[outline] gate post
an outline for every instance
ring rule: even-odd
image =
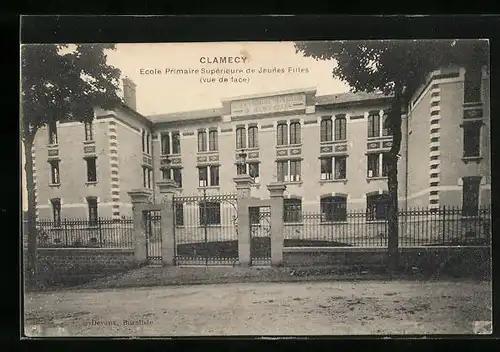
[[[270,193],[271,205],[271,266],[281,266],[283,262],[284,229],[284,202],[283,204],[284,192],[286,189],[286,185],[279,182],[275,182],[268,185],[267,187]]]
[[[238,245],[238,253],[240,265],[243,267],[248,267],[251,261],[250,254],[250,247],[251,243],[250,232],[249,208],[246,200],[250,198],[251,184],[253,181],[249,175],[238,175],[233,179],[236,185],[237,195],[237,214],[238,218],[237,223]]]
[[[134,248],[134,253],[135,259],[139,264],[146,263],[147,259],[146,235],[143,217],[143,211],[144,205],[152,203],[151,202],[152,191],[148,189],[134,189],[128,192],[128,193],[131,198],[133,214]]]
[[[173,209],[174,207],[173,202],[175,193],[178,187],[174,181],[170,179],[162,179],[156,183],[162,196],[161,220],[162,244],[161,250],[162,252],[162,264],[165,266],[170,266],[175,265],[175,258],[174,217]]]

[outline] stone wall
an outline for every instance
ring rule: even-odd
[[[46,248],[42,249],[38,249],[38,272],[42,281],[45,285],[62,284],[68,284],[70,283],[79,284],[94,278],[124,271],[137,267],[137,263],[134,258],[134,250],[117,248],[110,249],[94,248]]]
[[[445,270],[451,273],[472,274],[479,272],[488,274],[491,264],[490,247],[469,247],[400,247],[400,267],[415,268],[421,271],[433,271],[438,269]],[[337,266],[352,266],[367,267],[379,265],[383,266],[387,265],[387,250],[383,248],[373,248],[325,247],[321,248],[317,247],[289,247],[283,249],[283,262],[285,266],[292,267]]]

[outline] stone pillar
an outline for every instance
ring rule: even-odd
[[[152,191],[148,189],[134,189],[128,192],[128,193],[131,198],[133,213],[134,242],[134,254],[136,261],[140,264],[145,263],[147,259],[146,231],[144,222],[143,217],[143,211],[144,205],[150,204],[151,202]]]
[[[286,189],[286,185],[282,183],[276,182],[268,185],[267,187],[270,193],[271,203],[271,266],[281,266],[283,263],[284,229],[284,208],[283,204],[284,192]]]
[[[251,183],[253,182],[251,177],[247,175],[239,175],[234,178],[237,191],[237,206],[238,218],[237,222],[238,240],[238,252],[240,265],[243,267],[248,267],[251,261],[250,252],[251,239],[250,236],[250,228],[249,209],[248,200],[250,197]]]
[[[178,186],[172,179],[163,179],[156,183],[159,189],[161,196],[161,201],[162,205],[161,210],[161,220],[162,242],[162,264],[165,266],[170,266],[175,265],[175,244],[174,233],[175,229],[174,218],[174,206],[173,199]]]

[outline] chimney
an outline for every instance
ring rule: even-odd
[[[136,85],[132,80],[127,77],[126,77],[122,79],[123,85],[123,87],[124,101],[127,106],[136,111]]]

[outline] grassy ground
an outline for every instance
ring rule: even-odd
[[[26,293],[25,298],[25,325],[27,334],[33,336],[182,336],[205,335],[299,335],[390,334],[472,334],[474,321],[491,321],[491,284],[486,282],[468,281],[405,281],[334,281],[328,282],[275,283],[181,286],[97,290],[85,289],[69,290],[47,293]]]

